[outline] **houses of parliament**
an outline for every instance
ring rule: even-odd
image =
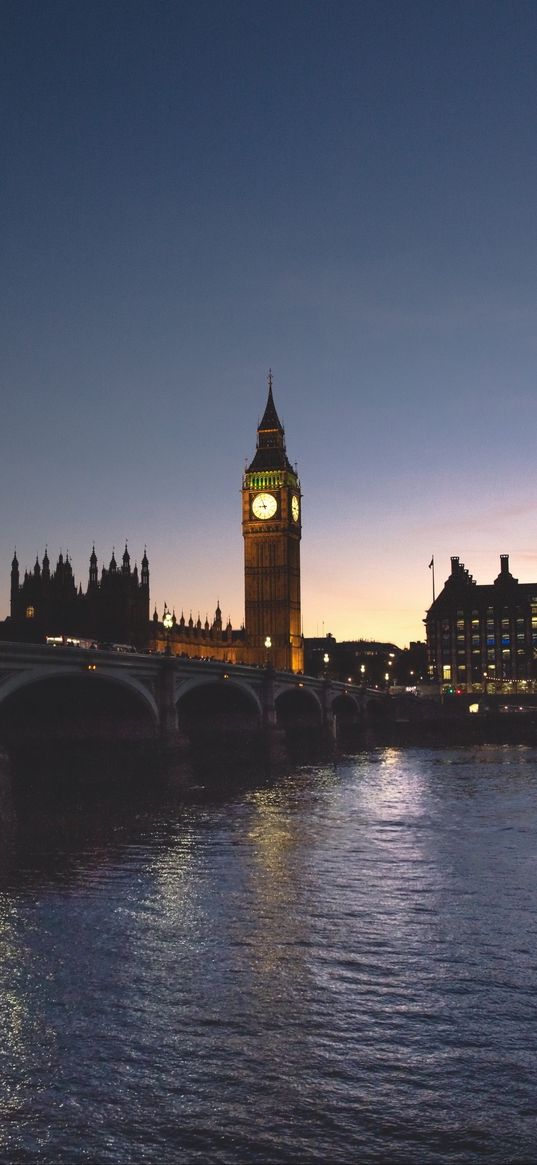
[[[300,584],[301,497],[299,477],[287,457],[284,431],[274,404],[271,373],[265,412],[258,426],[255,455],[242,477],[242,525],[244,548],[245,625],[235,630],[229,621],[224,625],[219,602],[211,622],[175,616],[176,611],[150,615],[150,575],[148,558],[145,548],[140,567],[132,563],[127,545],[119,564],[113,553],[108,567],[102,566],[100,573],[94,546],[90,556],[88,582],[85,592],[76,584],[69,555],[60,554],[53,569],[47,553],[21,578],[16,552],[11,567],[10,615],[0,626],[0,639],[43,643],[48,638],[74,639],[94,644],[132,646],[141,651],[166,651],[176,655],[261,665],[270,662],[275,668],[297,672],[303,671],[304,649],[301,627]]]

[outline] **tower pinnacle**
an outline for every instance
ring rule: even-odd
[[[287,457],[285,442],[285,433],[275,406],[272,389],[272,372],[269,370],[268,383],[268,395],[265,410],[257,430],[257,444],[255,456],[245,472],[280,469],[294,472]]]

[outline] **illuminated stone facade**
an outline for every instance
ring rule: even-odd
[[[430,677],[440,681],[445,691],[476,692],[486,691],[493,692],[535,690],[537,647],[537,583],[520,583],[510,572],[508,555],[500,555],[500,574],[491,585],[478,585],[457,557],[451,558],[451,574],[425,618]]]
[[[274,406],[271,377],[265,413],[258,428],[256,453],[244,475],[242,493],[242,523],[244,544],[245,598],[245,621],[249,648],[259,662],[268,656],[275,667],[296,672],[303,670],[304,651],[301,627],[300,575],[301,504],[300,481],[286,454],[284,430]]]
[[[178,621],[172,613],[172,626],[167,633],[155,611],[152,625],[151,644],[154,651],[169,651],[176,655],[263,666],[270,662],[277,669],[302,672],[304,664],[304,649],[301,628],[300,583],[301,496],[299,479],[287,456],[284,430],[275,408],[272,391],[271,375],[266,408],[257,431],[256,452],[243,477],[242,492],[242,526],[244,542],[245,625],[234,631],[229,620],[224,627],[219,604],[212,622],[184,618],[183,613]]]

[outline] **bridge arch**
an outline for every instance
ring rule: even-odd
[[[380,698],[375,696],[367,697],[364,704],[364,714],[367,718],[370,724],[379,724],[389,718],[393,710],[391,697],[385,695]]]
[[[142,706],[154,732],[158,730],[159,718],[159,710],[153,694],[135,677],[128,673],[111,669],[93,671],[90,667],[53,666],[41,667],[12,674],[0,685],[0,722],[5,719],[5,712],[9,706],[13,707],[19,704],[17,697],[23,698],[25,694],[36,694],[50,690],[51,686],[58,688],[58,685],[67,686],[70,692],[74,693],[78,684],[80,692],[83,686],[88,693],[93,689],[102,691],[106,687],[114,687],[134,697],[137,703]]]
[[[197,690],[210,688],[218,691],[235,690],[241,694],[245,701],[257,715],[260,720],[262,713],[262,706],[260,698],[256,690],[244,679],[227,673],[221,676],[210,675],[204,676],[191,676],[186,679],[180,678],[175,687],[175,701],[179,714],[181,710],[181,704],[187,695]]]
[[[285,727],[297,722],[321,724],[323,717],[322,705],[318,695],[314,690],[301,684],[296,684],[292,686],[280,687],[275,694],[275,704],[278,723]]]
[[[193,757],[196,763],[203,763],[208,758],[223,760],[233,758],[257,736],[262,722],[262,707],[258,695],[249,684],[238,678],[214,674],[190,676],[176,688],[176,703],[178,727],[190,742]]]
[[[351,722],[359,720],[362,715],[362,709],[360,703],[354,696],[347,692],[340,692],[335,694],[331,701],[331,711],[337,717],[338,721]]]

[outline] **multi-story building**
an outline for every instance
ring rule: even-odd
[[[373,641],[361,639],[338,642],[330,632],[325,636],[305,639],[305,667],[307,674],[315,676],[324,676],[343,682],[350,682],[385,689],[389,688],[397,679],[399,658],[402,650],[392,643]]]
[[[442,590],[428,611],[425,620],[430,678],[439,681],[444,689],[465,692],[520,692],[534,690],[537,673],[537,583],[521,583],[509,572],[509,555],[500,555],[500,572],[492,584],[479,586],[457,556],[451,558],[451,573]]]

